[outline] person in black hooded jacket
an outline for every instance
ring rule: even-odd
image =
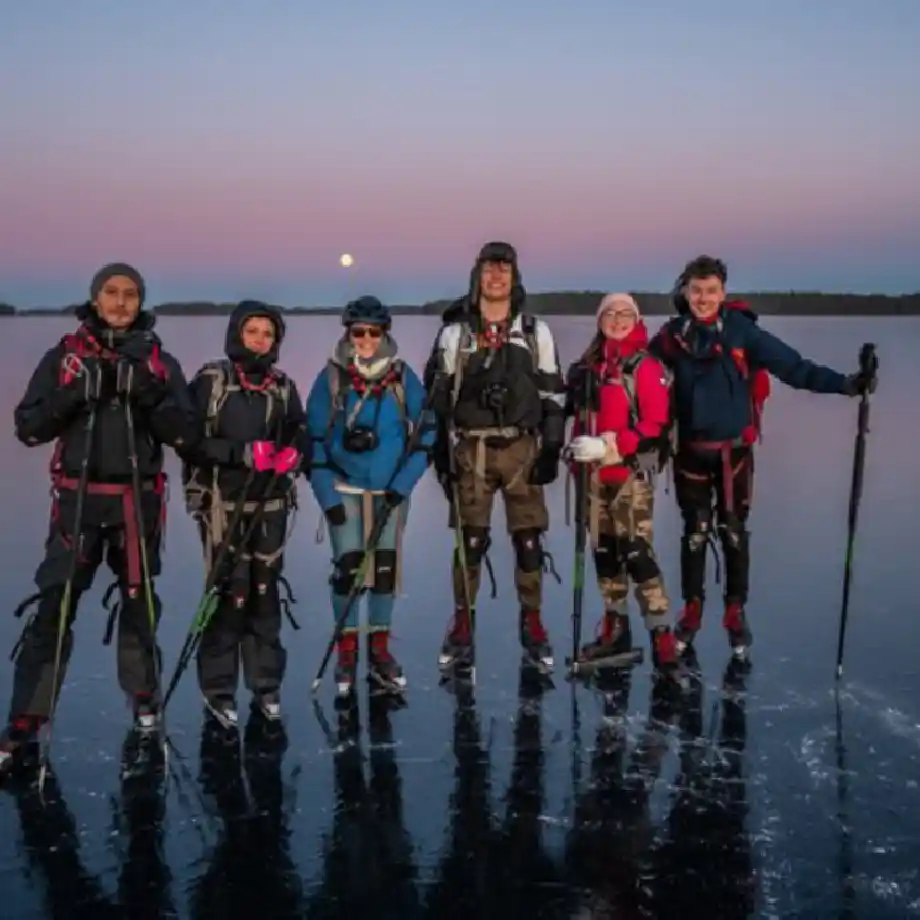
[[[194,446],[197,430],[182,370],[154,333],[155,315],[142,310],[146,291],[142,275],[127,263],[113,263],[102,268],[91,281],[90,301],[76,311],[82,325],[43,355],[14,414],[16,437],[29,448],[56,442],[51,464],[53,505],[44,557],[34,577],[39,592],[21,606],[17,616],[33,601],[38,602],[17,646],[9,726],[0,738],[0,774],[11,767],[15,758],[53,713],[72,647],[72,624],[80,596],[91,587],[96,570],[105,559],[117,577],[122,596],[118,611],[118,681],[131,702],[137,730],[154,732],[159,726],[159,656],[155,636],[161,608],[151,582],[159,574],[165,488],[163,444],[183,453]]]
[[[294,381],[275,366],[286,329],[280,311],[259,301],[242,301],[232,313],[226,332],[225,359],[205,364],[192,379],[191,392],[202,429],[196,459],[185,466],[186,505],[198,522],[209,571],[219,546],[228,537],[240,539],[260,504],[264,504],[263,518],[250,540],[228,563],[230,571],[217,608],[204,631],[198,651],[198,679],[208,713],[225,729],[235,730],[239,720],[235,701],[241,659],[245,683],[253,695],[253,708],[270,721],[280,720],[280,689],[286,666],[286,652],[281,641],[282,600],[279,591],[289,516],[296,502],[295,480],[301,472],[308,476],[311,452],[303,404]],[[226,533],[237,502],[246,501],[238,531],[233,535]],[[267,502],[260,501],[271,486]]]

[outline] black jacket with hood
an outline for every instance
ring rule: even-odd
[[[123,398],[116,394],[117,366],[122,361],[137,366],[157,357],[165,379],[153,405],[132,404],[139,472],[142,479],[152,479],[163,471],[163,444],[183,453],[193,447],[197,431],[183,371],[175,358],[164,350],[154,330],[156,315],[142,309],[131,329],[118,332],[101,321],[89,302],[78,308],[75,315],[82,322],[76,333],[66,336],[44,354],[31,377],[25,393],[14,412],[16,437],[27,446],[37,446],[57,441],[56,460],[60,474],[71,479],[79,477],[83,460],[86,423],[90,409],[82,382],[66,383],[65,364],[77,345],[84,356],[94,352],[102,370],[102,387],[98,404],[88,467],[90,482],[130,483],[133,468],[128,448],[127,421]]]
[[[309,476],[311,447],[303,404],[294,381],[275,366],[287,330],[282,315],[275,307],[256,301],[242,301],[230,316],[225,339],[225,359],[206,363],[193,378],[190,389],[200,428],[200,442],[192,465],[199,469],[216,470],[218,487],[223,501],[234,501],[241,497],[249,475],[248,458],[253,441],[271,441],[280,447],[294,446],[302,455],[300,471]],[[267,317],[273,323],[276,333],[274,344],[268,355],[260,356],[243,347],[241,330],[249,318]],[[268,483],[271,473],[257,474],[248,498],[252,501]],[[290,490],[294,481],[292,477],[280,480],[274,494],[281,495]]]

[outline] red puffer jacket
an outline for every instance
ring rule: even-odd
[[[665,369],[654,357],[646,356],[634,370],[637,421],[631,425],[631,411],[629,395],[622,381],[621,364],[637,352],[645,350],[648,344],[648,332],[641,320],[626,339],[620,341],[608,340],[604,343],[602,360],[594,367],[598,382],[598,409],[589,433],[598,436],[608,433],[614,433],[618,452],[625,458],[635,453],[642,440],[659,438],[670,420],[670,399]],[[617,484],[625,482],[629,475],[629,468],[623,464],[599,468],[599,477],[602,484]],[[572,437],[582,434],[580,421],[576,416]]]

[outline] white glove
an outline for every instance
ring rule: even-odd
[[[602,435],[600,439],[604,442],[606,450],[601,462],[601,466],[614,466],[622,463],[623,459],[618,449],[616,439],[616,434],[609,432]]]
[[[575,463],[597,463],[603,461],[608,451],[608,446],[604,438],[584,435],[572,439],[567,449],[567,454]]]

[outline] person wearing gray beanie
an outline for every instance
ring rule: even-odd
[[[162,607],[152,584],[159,573],[165,499],[164,445],[186,456],[198,439],[198,427],[181,366],[163,347],[153,330],[156,315],[141,310],[147,290],[140,272],[125,263],[110,263],[93,275],[89,301],[76,311],[81,325],[44,354],[14,412],[16,437],[29,448],[56,442],[52,475],[52,529],[34,578],[38,591],[21,605],[18,614],[37,603],[17,645],[8,726],[0,735],[0,778],[47,724],[53,722],[72,647],[72,626],[80,596],[91,587],[97,569],[105,559],[117,580],[121,600],[111,614],[112,626],[117,621],[117,667],[119,683],[134,714],[134,729],[142,735],[156,735],[161,727],[159,655],[155,637]]]

